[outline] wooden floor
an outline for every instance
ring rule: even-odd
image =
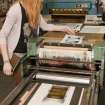
[[[13,88],[17,85],[16,84],[13,77],[3,75],[3,74],[0,70],[0,104],[2,101],[9,93],[10,91],[11,93],[12,89],[15,89]]]

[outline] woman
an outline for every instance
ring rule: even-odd
[[[23,29],[26,24],[27,23],[28,23],[32,30],[36,30],[36,34],[40,33],[39,32],[39,28],[40,28],[47,31],[63,31],[68,33],[69,34],[74,34],[74,31],[69,28],[70,27],[64,26],[59,26],[51,24],[47,24],[44,20],[40,13],[41,9],[42,0],[18,0],[9,10],[7,14],[7,16],[4,24],[1,30],[0,35],[0,42],[1,56],[2,54],[4,64],[3,69],[4,74],[8,75],[12,75],[13,74],[12,70],[12,66],[10,62],[10,61],[13,56],[13,54],[17,54],[14,56],[22,57],[20,56],[24,53],[26,53],[26,48],[27,48],[25,40],[25,36],[24,29]]]

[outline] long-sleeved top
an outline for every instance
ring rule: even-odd
[[[18,2],[16,3],[11,7],[7,13],[6,18],[6,19],[2,28],[0,32],[0,43],[2,43],[6,38],[7,43],[7,47],[9,56],[9,58],[11,58],[14,51],[16,47],[20,37],[21,28],[22,16],[21,8],[19,3]],[[62,27],[57,28],[57,26],[52,24],[47,24],[43,18],[41,14],[40,16],[40,22],[39,27],[44,30],[48,31],[52,31],[57,29],[57,31],[63,30],[60,28],[64,28]]]

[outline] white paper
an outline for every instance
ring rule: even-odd
[[[81,33],[91,33],[100,34],[104,34],[105,32],[105,26],[84,26],[80,32]]]
[[[48,94],[53,85],[51,84],[47,84],[43,83],[39,88],[32,98],[31,99],[27,105],[69,105],[71,101],[72,97],[74,93],[75,87],[72,86],[68,87],[68,89],[65,96],[64,101],[62,101],[58,99],[46,98],[46,97]]]
[[[71,35],[66,34],[64,38],[62,39],[61,43],[72,44],[82,44],[84,37],[83,36],[79,36]]]

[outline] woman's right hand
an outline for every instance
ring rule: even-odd
[[[3,70],[4,74],[9,76],[12,75],[13,75],[13,70],[12,72],[13,69],[11,64],[8,60],[8,62],[4,62]]]

